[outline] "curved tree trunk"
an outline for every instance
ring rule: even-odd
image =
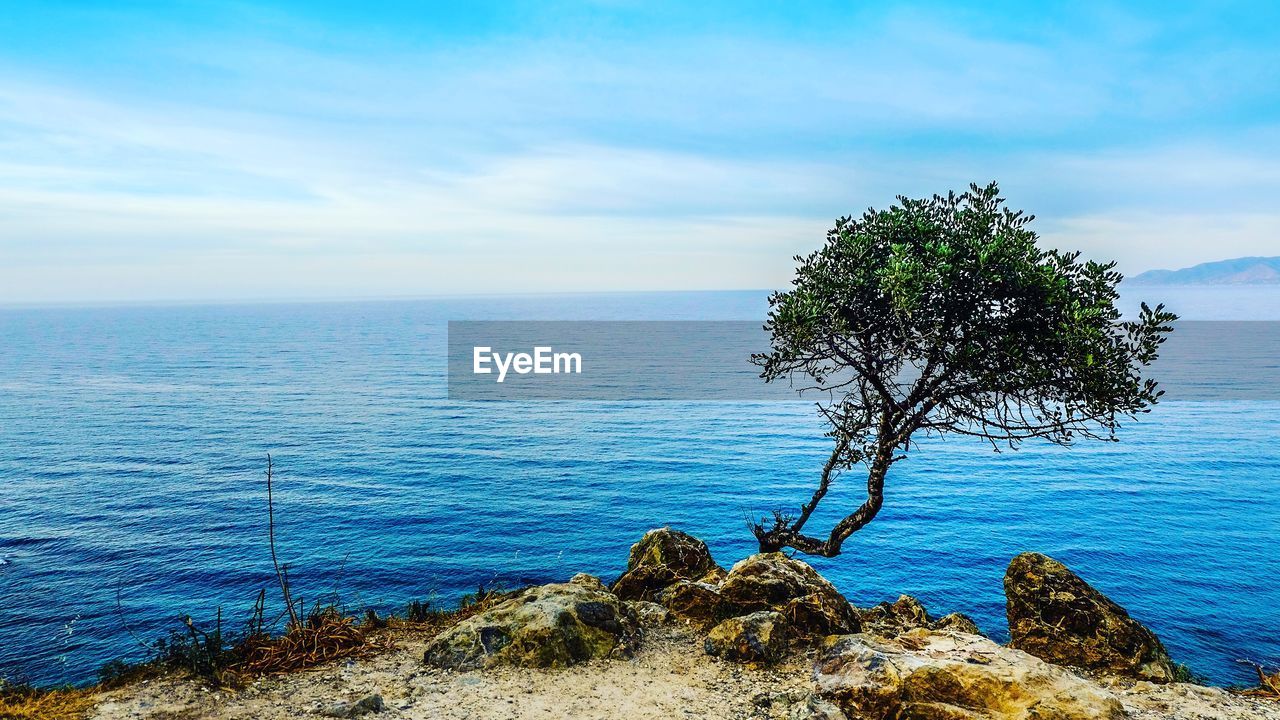
[[[836,524],[827,539],[822,540],[799,533],[800,522],[794,527],[780,521],[767,531],[759,524],[754,528],[761,552],[776,552],[788,547],[806,554],[827,557],[834,557],[840,554],[842,545],[845,540],[870,522],[882,507],[884,481],[892,461],[892,447],[879,450],[869,467],[867,483],[867,498],[859,508]],[[805,507],[802,517],[806,521],[820,497],[825,494],[828,475],[824,472],[823,483],[811,504]]]

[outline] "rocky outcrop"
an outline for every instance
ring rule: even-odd
[[[1012,559],[1005,576],[1006,608],[1011,638],[1010,645],[1052,663],[1114,673],[1156,682],[1169,682],[1175,678],[1174,667],[1159,639],[1114,602],[1095,589],[1058,561],[1038,553],[1024,553]]]
[[[912,596],[902,595],[894,603],[884,602],[859,611],[860,618],[865,628],[878,634],[892,636],[904,631],[922,627],[928,627],[931,621],[927,612],[921,603]]]
[[[711,574],[712,582],[716,581],[717,572],[724,573],[714,562],[705,543],[689,534],[667,528],[649,530],[630,550],[626,572],[615,581],[611,588],[618,597],[627,600],[656,600],[662,592],[680,580],[699,581]]]
[[[836,705],[815,695],[811,694],[800,702],[792,705],[787,720],[849,720],[844,712]]]
[[[719,587],[722,615],[739,615],[765,610],[779,612],[786,618],[794,632],[799,636],[814,637],[859,631],[861,623],[855,608],[830,583],[807,564],[778,553],[763,553],[751,556],[735,564]]]
[[[696,627],[710,627],[723,618],[721,596],[717,586],[706,582],[696,581],[680,580],[663,591],[658,597],[658,601],[671,615]]]
[[[634,650],[639,638],[639,626],[633,611],[611,593],[578,575],[573,582],[530,587],[442,632],[428,646],[424,658],[427,663],[447,668],[465,670],[504,664],[526,667],[561,667],[598,657],[627,656]]]
[[[894,603],[882,602],[870,608],[859,610],[859,615],[865,630],[887,636],[893,636],[916,628],[937,629],[951,629],[977,635],[984,635],[971,618],[961,613],[952,613],[933,620],[921,602],[909,595],[902,595]]]
[[[946,615],[932,622],[930,628],[938,630],[953,630],[974,635],[985,636],[985,635],[971,618],[962,613],[955,612]]]
[[[727,571],[718,565],[714,565],[711,570],[698,579],[701,582],[716,585],[722,583],[727,576]]]
[[[568,583],[603,592],[608,592],[608,589],[599,577],[585,573],[576,573],[569,581]]]
[[[800,636],[816,638],[861,631],[861,623],[853,606],[838,593],[816,592],[789,600],[779,611]]]
[[[816,694],[840,707],[849,717],[882,720],[905,718],[950,720],[1118,720],[1126,715],[1117,697],[1066,669],[1055,667],[1021,651],[1003,647],[983,637],[952,631],[933,631],[919,627],[891,639],[861,634],[828,639],[815,663]]]
[[[750,662],[773,663],[785,656],[789,646],[789,634],[786,620],[781,614],[771,611],[760,611],[754,613],[725,620],[712,629],[705,640],[704,647],[708,654],[731,660]]]

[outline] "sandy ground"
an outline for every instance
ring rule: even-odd
[[[371,719],[475,720],[716,719],[768,720],[790,718],[793,707],[807,698],[810,685],[810,661],[803,656],[769,669],[751,668],[706,656],[694,634],[676,626],[652,631],[634,659],[599,661],[561,670],[500,669],[460,673],[428,667],[421,660],[425,639],[401,638],[395,649],[376,657],[331,665],[283,677],[262,679],[247,688],[233,691],[208,690],[193,682],[173,679],[151,680],[105,694],[94,716],[99,720],[193,720],[197,718],[262,719],[329,717],[340,715],[344,705],[378,693],[383,698],[385,710],[362,716]],[[1280,703],[1231,695],[1221,690],[1187,685],[1160,686],[1115,680],[1102,682],[1120,697],[1135,720],[1280,720]]]
[[[677,627],[652,631],[634,659],[598,661],[562,670],[499,669],[459,673],[428,667],[421,661],[425,640],[399,639],[396,649],[377,657],[334,665],[279,678],[267,678],[239,691],[211,691],[189,682],[168,679],[154,680],[108,693],[94,715],[98,720],[228,718],[260,719],[326,717],[337,705],[380,693],[386,710],[366,718],[549,720],[553,719],[764,718],[787,717],[787,697],[804,698],[808,689],[808,662],[803,658],[769,669],[754,669],[706,656],[694,635]]]
[[[1135,720],[1275,720],[1280,718],[1280,701],[1235,695],[1216,688],[1180,683],[1165,685],[1109,679],[1103,679],[1098,683],[1115,693]]]

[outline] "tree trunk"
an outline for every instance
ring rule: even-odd
[[[842,543],[850,536],[869,523],[876,515],[882,506],[884,481],[889,467],[892,463],[892,448],[882,448],[877,454],[869,467],[867,483],[867,498],[857,510],[837,523],[826,540],[822,540],[801,534],[798,530],[783,523],[778,523],[768,531],[758,525],[754,528],[761,552],[776,552],[788,547],[806,554],[827,557],[834,557],[840,554]]]

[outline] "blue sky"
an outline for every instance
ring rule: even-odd
[[[791,255],[816,247],[835,217],[890,203],[896,194],[922,195],[995,179],[1014,205],[1035,213],[1044,244],[1118,261],[1127,273],[1249,254],[1280,255],[1280,8],[1274,3],[1137,4],[1043,3],[758,3],[425,3],[30,2],[9,4],[0,18],[0,302],[372,297],[469,293],[780,287],[791,277]]]

